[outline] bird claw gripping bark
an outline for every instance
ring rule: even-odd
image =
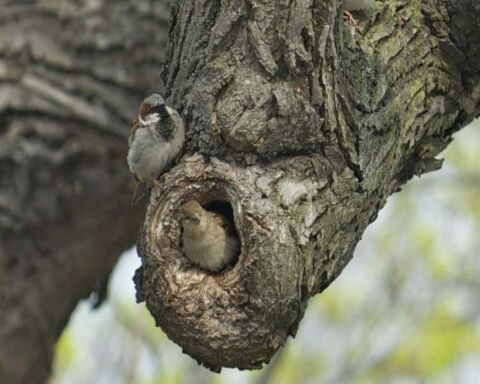
[[[359,29],[359,25],[358,22],[350,12],[346,10],[344,10],[344,19],[348,21],[355,29]]]

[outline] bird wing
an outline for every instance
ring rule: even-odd
[[[132,124],[129,134],[128,139],[128,143],[130,147],[132,143],[135,135],[135,133],[140,126],[138,119],[135,119]]]

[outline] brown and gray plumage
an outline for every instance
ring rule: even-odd
[[[127,159],[130,170],[135,176],[138,182],[146,181],[149,185],[154,181],[173,164],[181,153],[185,139],[184,124],[182,119],[176,110],[166,105],[162,96],[158,94],[153,94],[143,101],[139,109],[138,117],[131,130],[128,141],[129,149]]]
[[[233,225],[228,219],[219,213],[207,211],[197,201],[193,200],[188,202],[181,207],[181,221],[183,229],[183,248],[185,256],[193,263],[203,268],[213,272],[218,272],[233,261],[239,252],[240,246],[240,242],[238,237],[235,233]]]

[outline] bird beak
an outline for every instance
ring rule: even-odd
[[[166,119],[168,116],[168,112],[165,104],[161,104],[154,108],[155,113],[156,112],[157,112],[160,118],[160,120]]]
[[[186,207],[182,207],[180,210],[180,218],[181,220],[200,221],[200,217],[198,213],[191,210]]]

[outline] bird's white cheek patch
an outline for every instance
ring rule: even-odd
[[[158,113],[152,113],[154,114],[149,114],[146,119],[143,119],[140,114],[138,117],[139,122],[143,125],[148,125],[153,124],[159,121],[161,121],[161,118]]]

